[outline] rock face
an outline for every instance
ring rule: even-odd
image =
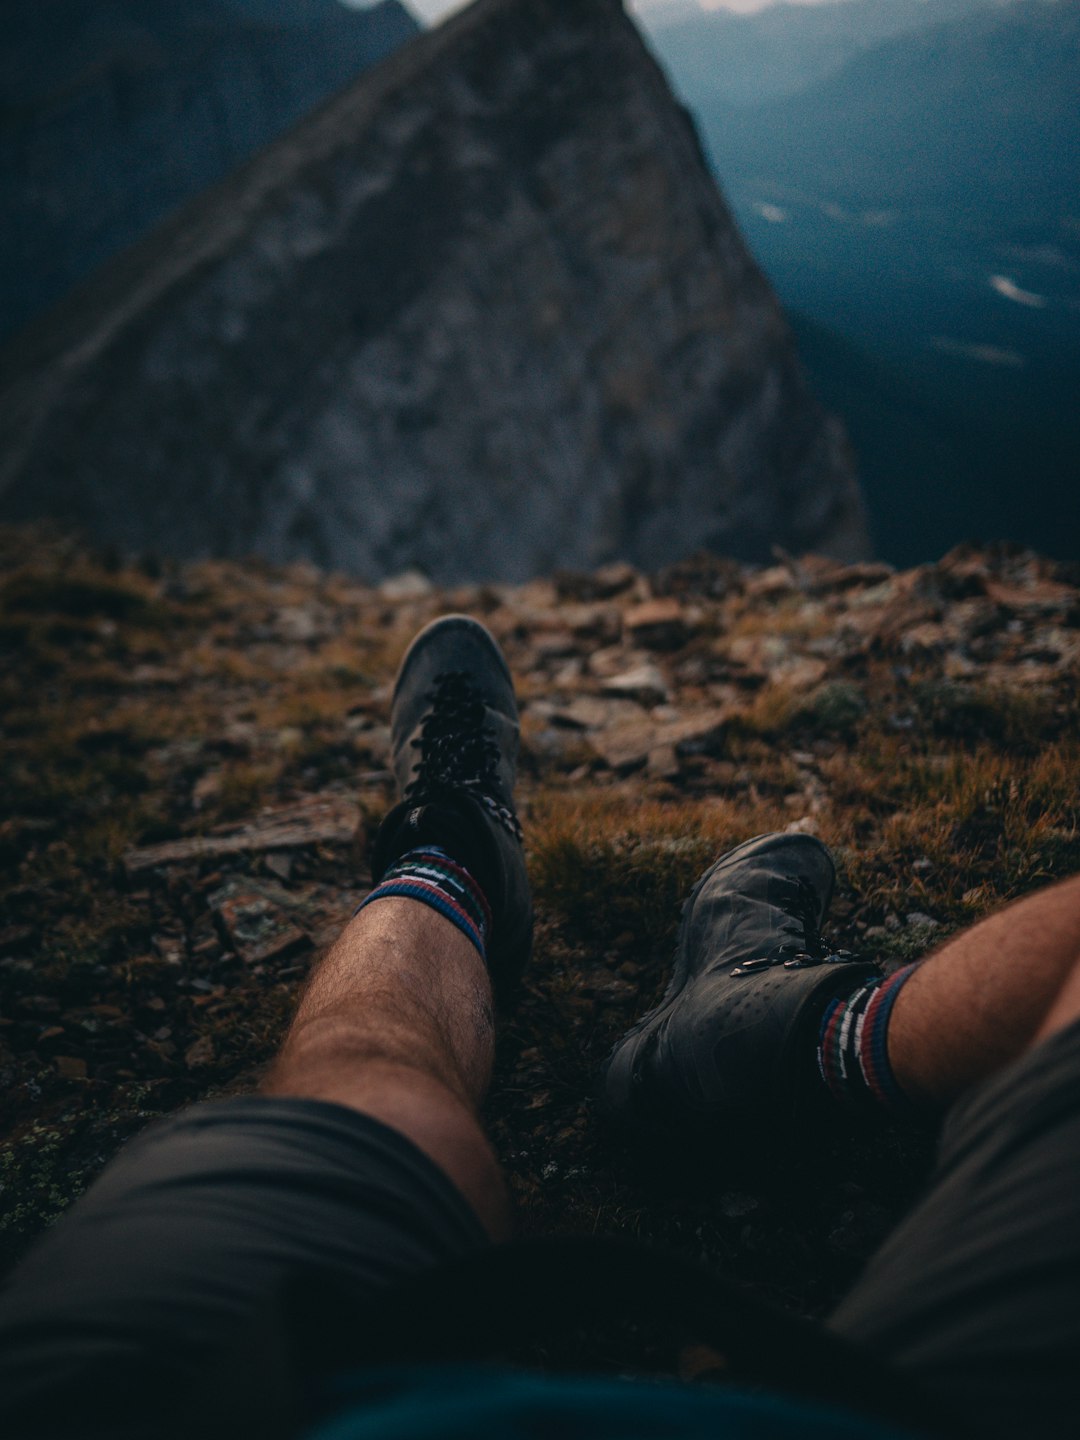
[[[0,337],[10,335],[113,254],[138,239],[172,209],[220,179],[337,90],[417,32],[417,23],[397,0],[383,0],[363,12],[350,10],[334,0],[114,0],[106,6],[92,0],[4,0],[4,48],[0,58],[0,207],[5,218],[0,234]]]
[[[861,502],[844,436],[809,394],[777,301],[747,252],[703,163],[696,135],[617,0],[479,0],[453,20],[413,41],[129,254],[4,357],[9,379],[0,395],[0,511],[12,518],[58,515],[116,543],[186,555],[259,553],[277,560],[304,558],[376,578],[416,564],[438,579],[513,578],[622,557],[643,566],[664,563],[703,546],[755,560],[776,544],[854,558],[866,549]]]

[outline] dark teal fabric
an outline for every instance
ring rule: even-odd
[[[912,1440],[908,1433],[861,1417],[775,1396],[723,1388],[600,1378],[554,1377],[494,1369],[394,1370],[360,1373],[340,1381],[340,1411],[309,1433],[306,1440]]]

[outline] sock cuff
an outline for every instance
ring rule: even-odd
[[[918,965],[910,964],[881,982],[869,998],[861,1023],[861,1033],[857,1040],[857,1051],[863,1078],[872,1095],[895,1114],[902,1116],[910,1115],[914,1108],[897,1082],[888,1057],[887,1043],[889,1022],[893,1006],[900,991]]]
[[[911,1119],[918,1115],[918,1108],[904,1092],[895,1077],[888,1056],[888,1028],[893,1006],[903,986],[918,966],[916,962],[883,979],[871,981],[847,996],[832,1000],[823,1014],[820,1027],[817,1056],[820,1076],[833,1097],[842,1103],[853,1104],[870,1099],[900,1118]]]
[[[487,935],[491,931],[492,915],[485,893],[469,870],[439,846],[424,845],[407,852],[391,865],[380,883],[385,883],[404,874],[450,890],[458,902],[467,909],[478,927]]]
[[[426,845],[407,852],[394,861],[377,884],[357,908],[356,913],[378,900],[390,898],[407,898],[426,905],[450,921],[471,941],[482,957],[486,959],[486,942],[491,930],[492,916],[486,896],[469,871],[439,847]]]

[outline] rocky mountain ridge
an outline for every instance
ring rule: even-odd
[[[840,427],[822,413],[805,383],[785,321],[708,175],[695,134],[617,0],[480,0],[437,29],[418,38],[144,243],[3,358],[8,381],[0,394],[0,512],[14,519],[50,513],[124,546],[171,552],[313,560],[374,578],[417,563],[435,578],[514,578],[616,558],[662,565],[701,545],[759,559],[775,543],[857,557],[868,547],[853,464]]]

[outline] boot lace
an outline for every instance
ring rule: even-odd
[[[780,929],[792,936],[792,940],[781,945],[780,950],[789,952],[793,949],[798,953],[820,961],[822,954],[822,936],[818,926],[817,917],[819,902],[813,887],[802,877],[791,879],[785,877],[780,883],[782,887],[776,897],[777,902],[788,918],[788,923],[782,924]]]
[[[518,818],[504,796],[497,768],[501,756],[494,732],[488,723],[485,702],[464,671],[449,671],[437,675],[428,708],[421,721],[420,736],[411,742],[420,754],[415,774],[404,791],[405,802],[420,804],[445,791],[465,791],[485,805],[499,823],[520,841],[522,833]]]
[[[850,951],[834,949],[826,940],[818,926],[819,900],[813,886],[802,877],[782,877],[776,881],[769,897],[786,915],[787,921],[777,928],[791,938],[780,942],[770,953],[744,961],[730,972],[734,977],[773,967],[782,966],[786,969],[801,969],[823,965],[844,964],[857,961],[859,957]]]

